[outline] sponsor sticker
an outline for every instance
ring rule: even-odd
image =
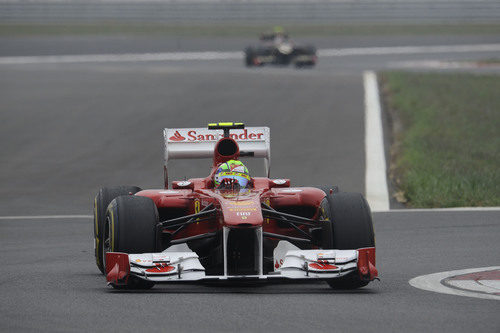
[[[142,259],[138,258],[134,260],[134,262],[139,263],[152,263],[153,261],[149,259]]]
[[[177,194],[180,192],[173,190],[164,190],[166,191],[161,191],[158,193],[165,194]]]
[[[270,206],[270,198],[266,198],[264,201],[264,203],[268,206]],[[270,223],[270,219],[269,218],[265,218],[264,221],[264,222],[268,224]]]
[[[153,254],[153,262],[157,263],[158,262],[170,262],[170,257],[168,255],[158,254]]]
[[[277,185],[282,185],[286,183],[286,180],[282,179],[277,179],[273,180],[273,183]]]
[[[174,129],[169,131],[168,142],[208,142],[217,141],[223,137],[222,131],[217,132],[212,130],[202,129]],[[265,133],[260,129],[247,129],[233,129],[230,135],[231,138],[238,141],[265,141]]]
[[[236,215],[239,216],[250,216],[251,214],[251,212],[237,212]]]
[[[153,273],[165,273],[173,271],[176,268],[173,266],[165,266],[157,265],[156,267],[148,269],[146,269],[146,272]]]
[[[189,181],[179,181],[178,183],[177,181],[177,186],[184,187],[188,186],[192,183]]]
[[[324,260],[335,259],[335,252],[333,251],[329,251],[327,252],[317,253],[317,259],[320,260]]]
[[[238,165],[236,166],[232,166],[232,167],[231,171],[234,172],[244,173],[245,171],[245,167],[243,166]]]
[[[338,268],[337,266],[331,265],[328,261],[324,260],[318,260],[318,262],[316,263],[310,263],[309,266],[311,268],[319,270],[333,270]]]
[[[229,204],[232,205],[241,205],[252,206],[253,202],[249,200],[245,200],[247,201],[229,201]]]
[[[234,208],[229,208],[228,210],[232,212],[237,211],[235,212],[250,211],[257,211],[257,209],[252,207],[238,207]]]
[[[186,140],[186,138],[182,136],[179,132],[180,131],[175,131],[175,133],[171,136],[169,137],[169,141],[172,141],[177,142]]]
[[[339,262],[346,261],[351,258],[345,257],[336,257],[336,261],[341,261]]]
[[[290,193],[295,193],[304,191],[302,189],[290,188],[291,189],[287,189],[281,190],[281,192]]]

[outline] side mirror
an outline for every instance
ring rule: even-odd
[[[290,187],[290,179],[270,179],[269,182],[269,188],[283,188]]]
[[[194,188],[194,183],[190,181],[176,181],[172,182],[172,189],[189,189],[193,190]]]

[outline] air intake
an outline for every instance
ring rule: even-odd
[[[225,139],[221,139],[218,143],[216,147],[216,150],[219,155],[222,156],[226,157],[235,155],[238,151],[239,149],[237,144],[234,140],[227,138]]]

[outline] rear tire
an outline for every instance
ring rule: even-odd
[[[255,51],[250,47],[249,47],[245,49],[245,63],[246,67],[251,67],[255,65],[254,63]]]
[[[136,196],[119,196],[110,203],[106,215],[103,243],[103,261],[105,265],[105,256],[107,252],[140,253],[151,253],[156,252],[156,226],[158,222],[158,211],[152,199],[146,197]],[[148,289],[154,286],[152,282],[132,277],[128,286],[117,286],[117,289]]]
[[[338,191],[340,191],[338,186],[330,185],[325,185],[316,187],[324,191],[326,195],[335,194],[340,192]]]
[[[325,211],[331,222],[331,231],[328,231],[329,228],[325,228],[324,232],[331,232],[331,236],[325,234],[323,238],[326,246],[329,241],[332,246],[329,248],[343,250],[364,248],[369,247],[375,247],[375,241],[374,232],[370,209],[364,197],[359,193],[348,193],[344,192],[331,194],[327,193],[326,199],[328,203],[323,202],[322,206],[327,204]],[[342,278],[327,280],[327,283],[334,289],[356,289],[367,285],[368,281],[362,281],[357,274],[351,274]]]
[[[103,232],[105,221],[107,208],[110,202],[115,198],[122,195],[134,194],[142,190],[141,188],[134,186],[119,186],[115,187],[105,187],[100,189],[94,200],[94,229],[95,251],[96,264],[100,271],[104,274],[105,272],[104,264],[102,260],[103,256],[102,251]]]

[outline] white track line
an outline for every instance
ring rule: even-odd
[[[500,67],[500,65],[495,63],[490,63],[492,64],[478,62],[468,61],[450,61],[428,60],[423,60],[419,61],[398,61],[390,62],[389,65],[391,67],[415,69],[416,68],[441,69],[466,69],[489,68],[496,68]]]
[[[366,158],[365,185],[366,197],[370,206],[373,211],[385,211],[389,210],[389,202],[388,189],[386,175],[386,168],[381,115],[381,109],[379,99],[379,93],[376,74],[371,71],[366,71],[364,75],[365,105],[365,154]]]
[[[0,216],[0,220],[16,220],[35,219],[89,219],[94,217],[91,215],[34,215],[32,216]]]
[[[244,53],[240,51],[229,52],[207,51],[205,52],[181,52],[147,53],[109,54],[79,55],[60,55],[38,56],[24,56],[0,57],[0,65],[17,64],[86,63],[119,62],[167,61],[198,60],[213,60],[236,59],[243,59]],[[322,49],[318,50],[318,57],[324,57],[360,56],[367,55],[408,54],[437,53],[491,52],[500,52],[500,44],[477,44],[475,45],[457,45],[435,46],[416,46],[382,47],[346,48],[332,49]]]
[[[380,47],[358,48],[332,49],[328,49],[318,50],[318,56],[322,57],[337,56],[369,55],[405,54],[439,53],[453,53],[476,52],[495,52],[500,51],[500,44],[477,44],[475,45],[451,45],[429,46],[412,46],[390,47]]]
[[[500,269],[500,266],[494,266],[488,267],[469,269],[452,271],[443,272],[420,276],[414,278],[409,281],[410,285],[416,288],[441,293],[455,295],[473,297],[487,299],[500,300],[500,296],[496,295],[490,295],[486,294],[476,293],[472,291],[468,291],[450,288],[442,284],[441,281],[449,277],[482,271],[486,271]]]
[[[216,52],[208,51],[206,52],[172,52],[166,53],[110,54],[80,55],[63,55],[41,56],[26,56],[4,57],[0,57],[0,64],[39,64],[44,63],[48,64],[55,63],[84,63],[127,62],[162,61],[202,60],[242,59],[244,52]]]

